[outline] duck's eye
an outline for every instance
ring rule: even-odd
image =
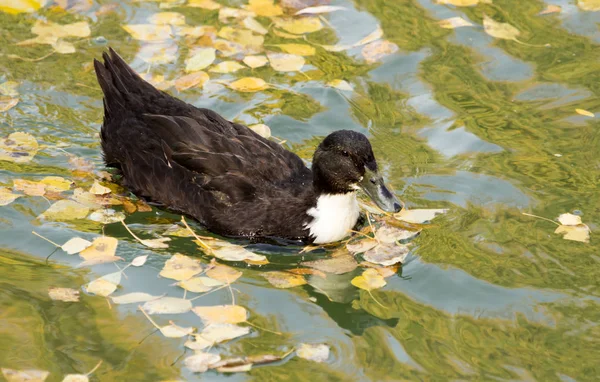
[[[346,151],[344,149],[341,153],[343,154],[341,155],[348,157],[349,155],[350,154]]]

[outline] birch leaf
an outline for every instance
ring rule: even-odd
[[[288,44],[280,44],[272,45],[279,48],[286,53],[302,56],[312,56],[316,54],[315,48],[309,45],[301,44],[290,43]]]
[[[117,289],[118,285],[106,280],[102,278],[94,280],[89,283],[85,286],[86,291],[89,293],[105,297],[111,294]]]
[[[295,35],[300,35],[308,33],[312,33],[321,30],[323,27],[323,25],[318,17],[305,17],[297,19],[287,18],[274,18],[273,20],[276,26],[286,31]]]
[[[271,136],[271,130],[268,125],[262,124],[255,124],[253,125],[247,126],[253,131],[262,137],[266,139],[270,138]]]
[[[105,257],[111,257],[115,256],[116,251],[118,244],[118,240],[115,238],[106,236],[102,236],[94,239],[90,246],[81,251],[80,250],[80,255],[83,259],[88,260]]]
[[[175,81],[175,86],[178,91],[183,91],[193,87],[202,87],[210,78],[206,72],[202,71],[197,71],[183,76],[179,78]]]
[[[216,264],[215,266],[207,270],[206,275],[211,278],[222,282],[231,284],[232,283],[242,276],[243,273],[229,266],[221,264]]]
[[[22,196],[22,195],[12,193],[9,189],[4,187],[0,187],[0,206],[4,206],[9,204],[11,203],[18,198]]]
[[[48,289],[49,296],[52,300],[56,300],[66,302],[79,302],[79,291],[71,288],[61,288],[53,287]]]
[[[462,27],[472,26],[474,25],[470,22],[460,17],[453,17],[446,19],[442,20],[437,23],[440,27],[447,29],[454,29]]]
[[[264,272],[262,275],[270,284],[277,288],[290,288],[307,284],[306,280],[303,276],[286,272],[278,271]]]
[[[126,31],[136,40],[150,42],[163,41],[167,40],[171,38],[171,27],[168,25],[140,24],[128,24],[121,27]]]
[[[143,310],[149,314],[179,314],[189,312],[192,308],[192,302],[186,299],[170,297],[163,297],[158,299],[147,301],[143,306]]]
[[[46,380],[50,373],[46,371],[32,369],[24,370],[16,370],[5,368],[1,368],[2,372],[7,381],[8,382],[42,382]]]
[[[197,306],[192,309],[206,324],[223,323],[235,324],[247,321],[247,312],[244,307],[236,305],[220,305],[216,306]]]
[[[213,63],[216,57],[215,55],[216,51],[215,48],[203,48],[198,50],[189,57],[186,61],[185,71],[189,73],[197,71],[204,69]]]
[[[87,216],[89,212],[89,208],[84,205],[72,200],[59,200],[50,206],[45,212],[40,215],[41,218],[49,220],[62,221],[79,219],[83,219]]]
[[[138,292],[134,292],[114,297],[111,297],[112,302],[116,304],[123,304],[138,303],[145,302],[157,299],[162,296],[154,296],[147,293]]]
[[[209,70],[210,72],[221,73],[225,74],[228,73],[232,73],[236,72],[241,69],[242,69],[246,68],[237,62],[233,61],[224,61],[214,66]]]
[[[180,281],[188,279],[203,271],[199,260],[176,253],[165,263],[164,267],[159,274],[162,277],[169,278]]]
[[[195,352],[197,353],[184,359],[184,363],[186,368],[193,372],[199,373],[207,371],[210,365],[214,364],[220,361],[221,357],[216,354],[207,353],[203,352]]]
[[[406,222],[416,224],[423,224],[430,221],[434,219],[436,215],[445,213],[449,210],[445,209],[412,209],[414,210],[403,209],[402,211],[393,215],[397,219]]]
[[[267,64],[268,62],[268,58],[267,60],[266,56],[260,55],[256,55],[258,56],[246,56],[243,60],[244,64],[245,64],[251,68],[256,68],[261,67]]]
[[[387,284],[383,277],[374,269],[367,269],[361,275],[356,277],[351,280],[352,285],[356,286],[358,288],[363,289],[369,291],[383,287]]]
[[[595,114],[591,112],[584,109],[575,109],[576,113],[577,113],[584,116],[592,118],[596,117],[595,116]]]
[[[337,6],[313,6],[315,7],[311,7],[305,8],[295,13],[295,15],[312,14],[317,14],[330,13],[335,11],[346,10],[346,8],[345,7]]]
[[[364,253],[363,258],[369,262],[385,266],[389,266],[394,264],[403,262],[407,256],[409,252],[408,246],[402,245],[393,245],[379,245],[371,249]]]
[[[563,213],[565,214],[561,214],[558,218],[558,220],[562,225],[569,226],[574,226],[582,224],[582,221],[580,216],[569,213]]]
[[[61,247],[61,249],[70,255],[81,252],[92,245],[92,242],[78,237],[75,237],[70,239],[65,243]]]
[[[265,81],[259,78],[251,77],[245,77],[231,83],[229,86],[231,89],[242,92],[255,92],[267,89],[269,86]]]
[[[330,351],[329,347],[325,344],[308,344],[302,343],[296,351],[297,356],[301,358],[317,362],[325,362],[329,357]]]
[[[496,38],[511,40],[516,40],[519,35],[520,35],[520,31],[511,25],[507,23],[503,23],[497,22],[484,14],[483,19],[483,24],[485,32],[489,35]]]
[[[215,287],[224,285],[222,281],[215,280],[209,277],[195,277],[190,279],[181,281],[177,283],[177,285],[188,291],[196,293],[208,292]]]
[[[138,256],[133,259],[131,263],[132,266],[138,267],[143,266],[146,262],[148,258],[148,255],[144,255],[142,256]]]
[[[23,132],[14,132],[4,139],[0,139],[0,160],[8,161],[18,163],[25,163],[31,161],[39,149],[39,144],[33,135]],[[0,108],[2,106],[0,101]]]
[[[271,66],[274,70],[282,72],[290,72],[297,71],[301,70],[305,63],[305,59],[301,56],[293,54],[279,53],[267,53],[267,57],[269,60]]]

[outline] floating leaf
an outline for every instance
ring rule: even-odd
[[[107,257],[103,257],[93,258],[89,260],[86,260],[77,265],[77,268],[85,267],[90,266],[101,264],[109,263],[117,261],[123,260],[123,258],[118,256],[105,256]]]
[[[214,48],[219,51],[221,56],[228,57],[244,53],[247,53],[245,48],[241,44],[221,39],[214,40]]]
[[[560,6],[554,5],[548,5],[545,9],[541,11],[538,15],[544,15],[554,13],[559,13],[563,10],[562,9]]]
[[[235,324],[247,321],[247,312],[244,307],[236,305],[219,305],[217,306],[198,306],[193,308],[192,311],[198,315],[206,324],[221,323],[226,323]]]
[[[222,7],[221,4],[218,3],[212,0],[188,0],[187,4],[186,5],[190,7],[195,7],[210,10],[214,10],[218,9]]]
[[[278,16],[284,13],[282,9],[279,5],[274,5],[273,0],[249,0],[248,8],[252,11],[259,16],[269,17]]]
[[[569,226],[574,226],[582,224],[582,221],[580,216],[569,213],[563,213],[565,214],[561,214],[558,218],[558,220],[562,225]]]
[[[36,11],[45,6],[48,2],[48,0],[2,0],[0,3],[0,11],[5,12],[10,14],[27,13],[31,13]],[[5,370],[10,370],[9,368]],[[8,379],[8,377],[4,376]]]
[[[338,79],[334,79],[326,84],[327,86],[336,88],[341,90],[348,91],[353,91],[352,87],[347,81]]]
[[[153,326],[160,330],[163,335],[168,338],[180,338],[186,336],[190,334],[195,330],[191,327],[181,327],[175,324],[171,320],[169,325],[161,327],[148,315],[144,309],[140,306],[139,308],[146,318],[151,322]]]
[[[273,34],[279,37],[285,38],[288,39],[301,39],[305,36],[301,35],[298,35],[289,33],[273,28],[272,31]]]
[[[377,240],[371,239],[363,239],[354,244],[347,243],[346,248],[352,253],[362,253],[373,248],[379,244]]]
[[[258,55],[260,56],[246,56],[243,60],[244,64],[245,64],[251,68],[256,68],[261,67],[267,64],[268,60],[265,55],[264,57],[263,55]]]
[[[289,352],[281,356],[278,356],[267,354],[255,356],[242,357],[238,357],[222,360],[216,363],[210,364],[208,368],[215,369],[220,372],[225,372],[229,373],[234,372],[243,372],[251,370],[252,365],[268,364],[279,361],[286,357],[292,352]]]
[[[10,96],[14,97],[19,95],[18,88],[20,85],[18,82],[9,80],[4,82],[0,85],[0,93],[1,95]]]
[[[175,82],[175,86],[178,91],[183,91],[193,87],[202,87],[210,78],[206,72],[202,71],[198,71],[178,78]]]
[[[378,25],[375,31],[372,32],[368,35],[362,39],[352,45],[352,47],[357,47],[375,42],[383,37],[383,32],[382,27]]]
[[[185,22],[185,17],[183,14],[176,12],[160,12],[153,15],[149,18],[149,22],[153,24],[160,25],[185,25],[186,21]]]
[[[516,40],[520,33],[520,31],[511,25],[507,23],[503,23],[497,22],[484,14],[483,19],[483,24],[485,32],[489,35],[496,38],[511,40]]]
[[[251,54],[252,53],[262,51],[262,47],[264,43],[264,37],[261,35],[256,35],[249,30],[241,29],[237,29],[227,26],[220,29],[217,36],[241,45],[245,50],[249,50]]]
[[[65,48],[70,45],[65,42],[62,48],[58,40],[69,37],[88,37],[92,33],[88,23],[85,21],[62,25],[53,22],[41,20],[38,19],[30,31],[38,36],[34,38],[20,42],[16,45],[47,44],[57,47],[58,45],[58,51],[62,50],[66,53],[71,53],[69,48]]]
[[[245,68],[245,67],[237,62],[233,61],[224,61],[214,66],[209,70],[210,72],[223,73],[232,73]]]
[[[147,293],[137,292],[130,293],[114,297],[110,297],[114,304],[126,304],[135,303],[146,302],[160,298],[162,296],[154,296]]]
[[[387,284],[383,277],[374,269],[367,269],[361,275],[356,277],[351,280],[352,285],[356,286],[358,288],[363,289],[369,291],[383,287]]]
[[[224,285],[224,283],[220,281],[213,279],[209,277],[195,277],[190,279],[178,282],[177,285],[191,292],[200,293],[209,291],[215,287]]]
[[[110,295],[117,289],[118,285],[111,282],[102,278],[94,280],[86,285],[85,288],[87,292],[93,294],[105,297]]]
[[[269,31],[261,24],[252,17],[247,17],[242,21],[242,25],[246,28],[252,31],[262,35],[266,35]]]
[[[70,239],[65,243],[61,247],[61,249],[70,255],[81,252],[92,245],[92,242],[78,237],[75,237]]]
[[[270,52],[266,54],[271,66],[277,71],[284,72],[288,72],[297,71],[301,70],[305,63],[305,59],[301,56],[292,54],[280,53],[272,53]]]
[[[85,260],[89,260],[106,257],[114,257],[115,255],[118,244],[118,240],[116,238],[105,236],[95,238],[90,246],[80,252],[80,256]]]
[[[398,51],[398,46],[395,44],[386,40],[379,40],[366,45],[364,47],[361,52],[362,55],[367,62],[371,64],[381,60],[382,58],[394,53]]]
[[[206,271],[206,275],[211,278],[222,282],[231,284],[232,283],[242,276],[243,273],[233,268],[226,265],[221,264],[217,264],[211,268]]]
[[[50,373],[46,371],[32,369],[24,370],[16,370],[5,368],[1,368],[2,372],[7,381],[8,382],[42,382],[46,380]],[[0,10],[3,10],[5,8],[0,6]]]
[[[218,18],[220,23],[226,23],[230,21],[230,19],[237,19],[241,20],[247,17],[252,17],[256,15],[252,12],[241,9],[224,7],[219,9],[219,13]]]
[[[2,112],[6,112],[11,109],[18,104],[19,100],[18,98],[14,98],[10,97],[0,96],[0,113]],[[0,151],[0,160],[6,160],[1,157],[2,153],[2,151]],[[2,150],[1,145],[0,146],[0,150]]]
[[[55,51],[60,54],[71,54],[76,52],[76,48],[75,47],[72,43],[65,41],[61,39],[58,39],[57,41],[51,44],[51,45],[54,50]]]
[[[342,10],[346,10],[346,8],[345,7],[337,6],[313,6],[315,7],[311,7],[305,8],[295,13],[295,15],[310,14],[317,14],[330,13],[336,11]]]
[[[125,215],[121,212],[116,211],[112,209],[102,209],[92,212],[88,217],[88,219],[104,224],[110,224],[121,221],[125,219]]]
[[[267,258],[263,255],[259,255],[252,252],[241,246],[226,242],[221,241],[218,243],[222,246],[212,247],[210,253],[216,257],[222,260],[231,261],[249,261],[263,263],[268,263]]]
[[[45,219],[59,221],[72,220],[79,219],[83,219],[87,216],[89,212],[89,208],[84,205],[72,200],[59,200],[50,206],[45,212],[40,215],[40,217]]]
[[[420,232],[420,230],[416,231],[410,231],[402,229],[395,227],[385,225],[376,230],[375,236],[379,242],[389,244],[394,243],[401,240],[407,240],[416,237]]]
[[[493,0],[437,0],[438,4],[448,4],[456,6],[474,6],[478,4],[479,3],[491,4]]]
[[[145,239],[142,239],[135,235],[125,223],[124,220],[125,216],[121,213],[122,217],[119,220],[129,233],[138,241],[147,247],[155,249],[163,249],[168,248],[168,244],[164,243],[171,240],[170,238]]]
[[[322,278],[327,278],[327,275],[323,272],[319,270],[315,269],[301,268],[298,268],[294,269],[290,269],[286,271],[288,272],[299,275],[314,275],[318,276]]]
[[[272,45],[279,48],[286,53],[303,56],[311,56],[316,54],[315,48],[309,45],[301,44],[290,43],[288,44],[282,44]]]
[[[121,27],[126,31],[135,39],[141,41],[151,42],[162,41],[168,40],[171,36],[171,27],[168,25],[140,24],[128,24]]]
[[[0,140],[0,161],[9,161],[19,163],[25,163],[30,161],[36,154],[39,148],[38,143],[34,136],[28,133],[20,132],[15,132],[10,134],[7,138]]]
[[[290,33],[297,35],[301,35],[306,33],[310,33],[318,31],[322,29],[323,25],[318,17],[305,17],[300,19],[282,18],[274,18],[273,20],[276,26]]]
[[[563,234],[563,239],[588,243],[590,238],[590,230],[588,226],[584,224],[578,225],[562,225],[558,226],[554,233],[559,234]]]
[[[254,124],[254,125],[247,126],[256,133],[262,137],[267,139],[271,137],[271,132],[270,127],[264,124]]]
[[[170,297],[164,297],[152,300],[146,302],[143,306],[143,310],[149,314],[175,314],[186,313],[192,309],[192,302],[186,299]]]
[[[144,255],[142,256],[138,256],[133,259],[131,263],[132,266],[138,267],[143,266],[146,262],[148,258],[148,255]]]
[[[470,22],[460,17],[453,17],[446,19],[442,20],[437,23],[440,27],[447,29],[453,29],[461,27],[472,26],[474,25]]]
[[[302,265],[312,268],[317,269],[326,273],[341,274],[347,273],[353,271],[358,265],[354,258],[349,255],[343,255],[330,258],[306,262],[302,263]]]
[[[385,266],[393,265],[394,264],[403,262],[407,256],[409,252],[409,248],[404,245],[379,245],[367,251],[363,254],[364,259],[372,263],[379,264]]]
[[[329,358],[330,348],[325,344],[309,344],[301,343],[296,352],[297,356],[301,358],[317,362],[325,362]]]
[[[174,236],[179,237],[192,237],[195,235],[194,234],[190,232],[187,228],[174,224],[166,230],[163,234],[164,235]]]
[[[290,288],[307,284],[306,279],[300,275],[279,271],[272,271],[261,274],[265,278],[266,278],[269,283],[277,288]]]
[[[600,11],[600,1],[598,0],[577,0],[577,4],[582,10],[587,11]]]
[[[576,113],[577,113],[581,115],[593,118],[595,117],[595,114],[589,111],[582,109],[575,109]]]
[[[94,182],[89,191],[90,193],[98,195],[105,195],[110,193],[111,192],[110,188],[101,185],[98,181],[94,181]]]
[[[242,92],[255,92],[267,89],[269,86],[265,81],[259,78],[251,77],[245,77],[233,82],[229,84],[229,87],[234,90]]]
[[[71,288],[61,288],[53,287],[48,289],[49,297],[53,300],[57,300],[67,302],[79,302],[79,291]]]
[[[44,185],[47,191],[54,192],[60,192],[70,190],[74,182],[61,177],[55,176],[47,176],[39,182]]]
[[[199,260],[176,253],[165,263],[164,267],[159,274],[160,276],[180,281],[188,279],[203,271]]]
[[[196,352],[195,354],[184,359],[185,367],[189,369],[190,371],[199,373],[207,371],[210,365],[214,364],[220,361],[221,357],[216,354],[207,353],[203,352]]]
[[[449,210],[445,209],[416,209],[412,210],[404,209],[402,211],[393,215],[397,219],[406,222],[416,224],[423,224],[429,221],[434,219],[436,215],[445,213]]]
[[[124,199],[123,202],[123,207],[126,212],[130,214],[135,212],[137,209],[136,205],[134,203],[127,199]]]
[[[207,67],[212,64],[216,57],[215,55],[216,51],[215,48],[204,48],[196,50],[186,61],[185,72],[193,72],[201,70]]]
[[[177,58],[177,54],[178,48],[172,41],[168,40],[164,42],[155,42],[142,45],[136,56],[148,63],[153,64],[166,64],[174,62]]]
[[[0,206],[4,206],[9,204],[11,203],[22,195],[12,193],[9,189],[4,187],[0,187]]]
[[[213,346],[216,344],[243,336],[250,333],[250,328],[227,323],[214,323],[206,326],[201,333],[194,335],[195,340],[186,342],[185,346],[193,350],[202,350]]]

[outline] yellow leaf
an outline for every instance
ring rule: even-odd
[[[316,269],[326,273],[341,274],[347,273],[353,271],[358,265],[353,256],[349,255],[340,256],[301,263],[301,265]]]
[[[178,91],[183,91],[193,87],[202,87],[210,78],[206,72],[202,71],[191,73],[182,77],[178,78],[175,82],[175,86]]]
[[[569,213],[564,213],[559,216],[558,219],[561,225],[570,226],[574,226],[582,224],[582,221],[580,216]]]
[[[233,82],[229,86],[231,89],[242,92],[254,92],[264,90],[270,87],[263,79],[252,77],[246,77]]]
[[[235,61],[224,61],[214,66],[210,69],[209,70],[210,72],[221,73],[232,73],[245,68],[244,66]]]
[[[554,5],[548,5],[544,10],[537,14],[540,15],[544,15],[554,13],[559,13],[563,10],[562,9],[560,6]]]
[[[58,39],[54,44],[53,42],[52,47],[57,53],[62,54],[71,54],[76,52],[75,46],[72,44],[61,39]]]
[[[171,38],[171,27],[168,25],[140,24],[128,24],[121,27],[126,31],[135,39],[141,41],[153,42],[154,41],[163,41]]]
[[[11,161],[11,162],[22,163],[29,162],[36,154],[39,148],[38,143],[34,136],[28,133],[20,132],[15,132],[10,134],[7,138],[0,140],[0,160]]]
[[[48,0],[0,0],[0,11],[5,12],[10,14],[27,13],[34,12],[45,6],[48,2]]]
[[[315,6],[313,7],[308,7],[301,10],[295,13],[295,15],[310,14],[317,14],[330,13],[336,11],[343,10],[347,9],[346,8],[339,6]]]
[[[193,72],[201,70],[207,67],[212,64],[216,57],[215,54],[216,52],[214,48],[204,48],[196,50],[186,61],[185,72]]]
[[[252,31],[244,29],[235,29],[229,26],[225,26],[218,31],[218,36],[225,39],[239,44],[243,46],[244,48],[253,50],[258,51],[262,50],[262,47],[264,43],[264,37],[261,35],[255,35]]]
[[[589,111],[582,109],[575,109],[576,113],[577,113],[581,115],[593,118],[595,117],[595,114]]]
[[[242,25],[246,28],[257,33],[262,35],[266,35],[269,31],[261,24],[252,17],[247,17],[242,21]]]
[[[229,266],[221,264],[216,264],[214,267],[207,270],[206,275],[211,278],[223,282],[228,283],[232,283],[240,277],[241,277],[243,273]]]
[[[303,276],[286,272],[278,271],[273,271],[269,272],[266,272],[261,275],[266,278],[269,283],[277,288],[289,288],[297,286],[305,285],[307,283],[305,278]]]
[[[305,63],[305,59],[301,56],[293,54],[279,53],[272,53],[270,52],[266,54],[271,66],[274,70],[282,72],[288,72],[297,71],[301,70]]]
[[[323,27],[323,25],[318,17],[305,17],[297,19],[285,18],[274,18],[273,20],[276,26],[290,33],[298,35],[315,32],[321,30]]]
[[[23,191],[26,195],[33,196],[41,196],[45,194],[46,190],[45,185],[40,183],[27,180],[19,179],[13,179],[13,185],[14,189],[18,191]]]
[[[160,298],[160,296],[154,296],[147,293],[139,292],[134,292],[115,297],[111,297],[111,300],[116,304],[125,304],[145,302],[156,299]]]
[[[472,26],[473,26],[473,24],[466,20],[460,17],[454,17],[442,20],[437,23],[440,27],[447,29],[453,29],[461,27]]]
[[[353,91],[353,89],[351,85],[346,81],[344,80],[336,79],[327,83],[326,85],[332,87],[342,90],[347,91]]]
[[[209,277],[193,277],[193,278],[186,280],[181,281],[176,284],[180,287],[191,292],[200,293],[209,291],[215,287],[224,285],[222,281],[215,280]]]
[[[102,236],[94,239],[91,245],[80,252],[80,256],[85,260],[90,260],[94,259],[103,258],[114,257],[115,255],[118,244],[118,240],[115,238],[106,236]]]
[[[416,209],[412,210],[404,209],[402,211],[393,215],[397,219],[405,222],[417,224],[422,224],[434,219],[436,215],[445,213],[449,210],[445,209]]]
[[[482,3],[491,4],[493,0],[437,0],[438,4],[448,4],[456,6],[473,6],[479,4],[477,3]]]
[[[89,212],[89,208],[75,201],[71,200],[59,200],[53,204],[43,213],[39,216],[45,219],[60,221],[79,219],[83,219],[87,216]]]
[[[104,195],[109,193],[112,191],[107,187],[103,186],[96,181],[95,180],[89,191],[91,193],[97,195]]]
[[[0,113],[5,112],[11,109],[18,104],[19,100],[18,98],[5,97],[3,96],[1,97],[0,98]]]
[[[379,40],[364,46],[361,53],[367,62],[371,64],[381,60],[384,57],[394,53],[398,51],[398,46],[395,44],[386,40]]]
[[[4,206],[9,204],[21,196],[17,194],[13,194],[9,189],[4,187],[0,187],[0,206]]]
[[[254,124],[254,125],[247,126],[256,133],[258,134],[264,138],[268,139],[271,135],[271,132],[270,127],[264,124]]]
[[[230,21],[230,19],[243,19],[250,16],[251,17],[256,16],[253,12],[235,8],[223,7],[219,9],[219,13],[218,18],[220,23],[226,23]]]
[[[210,10],[214,10],[218,9],[222,7],[221,4],[218,3],[212,0],[188,0],[187,4],[186,5],[190,7],[195,7]]]
[[[137,56],[143,60],[148,63],[155,64],[166,64],[174,62],[177,58],[177,53],[178,49],[177,45],[170,41],[165,42],[144,44],[138,52]]]
[[[86,291],[89,293],[105,297],[110,295],[117,289],[118,285],[111,282],[102,278],[94,280],[89,283],[85,286]]]
[[[273,34],[274,34],[279,37],[290,39],[298,39],[303,38],[303,35],[298,35],[285,32],[281,31],[277,29],[272,29]]]
[[[218,50],[221,56],[228,57],[239,54],[245,52],[245,48],[241,44],[229,41],[222,39],[215,40],[213,45],[216,50]]]
[[[600,0],[577,0],[577,4],[582,10],[587,11],[600,11]]]
[[[503,23],[497,22],[484,14],[483,19],[483,24],[485,32],[489,35],[496,38],[511,40],[516,40],[517,36],[519,37],[520,31],[511,25],[507,23]]]
[[[351,283],[358,288],[363,289],[369,291],[383,287],[387,284],[383,277],[374,269],[368,269],[363,272],[363,274],[352,279]]]
[[[295,44],[291,43],[289,44],[284,44],[274,45],[282,50],[286,53],[288,53],[303,56],[310,56],[315,55],[316,51],[314,47],[304,44]]]
[[[52,287],[48,289],[49,297],[53,300],[68,302],[79,302],[79,291],[69,288],[62,288]]]
[[[325,344],[308,344],[302,343],[296,351],[297,356],[301,358],[317,362],[325,362],[329,358],[330,348]]]
[[[70,190],[74,183],[70,180],[61,177],[55,176],[49,176],[42,179],[40,183],[45,185],[47,191],[56,192],[60,192]]]
[[[590,230],[588,226],[584,224],[578,225],[562,225],[558,226],[554,233],[559,234],[563,234],[563,239],[568,240],[577,241],[587,243],[589,243],[590,235]]]
[[[407,256],[409,252],[408,246],[399,244],[398,245],[392,244],[383,244],[375,247],[371,249],[364,253],[363,258],[370,263],[388,266],[403,262]]]
[[[246,56],[243,60],[244,63],[251,68],[256,68],[261,67],[267,64],[269,60],[265,57],[267,56],[259,55],[257,56]]]
[[[189,279],[195,275],[202,272],[202,268],[199,260],[176,253],[165,263],[164,267],[159,274],[160,276],[180,281]]]
[[[413,238],[419,234],[421,230],[414,231],[410,231],[386,225],[383,225],[376,231],[375,236],[378,241],[385,244],[391,244],[396,242],[400,240],[407,240]]]
[[[383,32],[382,27],[378,25],[376,30],[371,33],[364,38],[352,45],[352,47],[357,47],[368,44],[372,42],[376,41],[383,37]]]
[[[2,372],[7,381],[8,382],[42,382],[46,380],[50,373],[46,371],[32,369],[26,370],[17,370],[2,368]],[[12,3],[12,0],[9,1]]]
[[[184,364],[186,368],[195,373],[202,373],[207,371],[210,365],[214,364],[220,361],[221,359],[220,355],[197,351],[195,354],[184,359]]]
[[[160,12],[153,15],[149,18],[149,22],[153,24],[160,25],[185,25],[185,17],[183,14],[176,12]]]
[[[247,312],[244,307],[236,305],[220,305],[218,306],[198,306],[193,308],[192,311],[198,315],[206,324],[219,323],[226,323],[235,324],[247,321]]]
[[[260,16],[269,17],[278,16],[283,14],[282,8],[278,5],[274,5],[273,0],[249,0],[248,8],[255,13]]]
[[[75,237],[70,239],[61,246],[61,249],[70,255],[81,252],[93,244],[87,240],[77,237]]]

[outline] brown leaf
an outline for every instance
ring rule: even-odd
[[[306,262],[302,263],[301,265],[316,269],[322,271],[326,273],[341,274],[347,273],[353,271],[358,265],[355,259],[350,255],[342,255],[336,257]]]
[[[266,278],[269,283],[277,288],[289,288],[297,286],[305,285],[307,283],[304,277],[300,275],[295,274],[286,272],[278,271],[272,271],[261,274],[265,278]]]

